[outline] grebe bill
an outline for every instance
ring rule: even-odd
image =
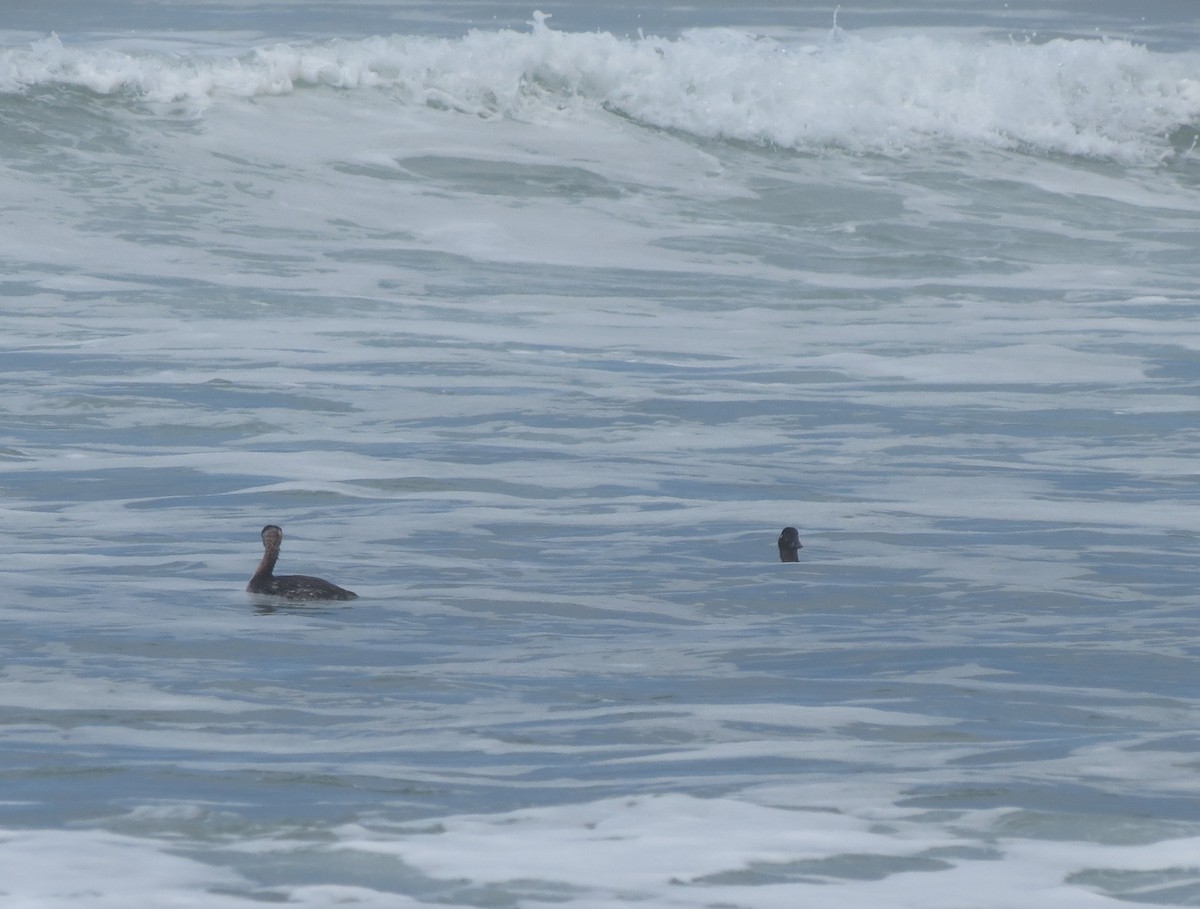
[[[278,560],[283,535],[280,526],[269,524],[264,527],[261,533],[264,550],[262,558],[246,589],[250,593],[270,595],[299,600],[321,599],[326,600],[348,600],[357,598],[357,594],[320,578],[301,575],[274,576],[273,571]]]

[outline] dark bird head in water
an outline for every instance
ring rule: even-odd
[[[784,528],[778,539],[780,562],[798,562],[798,551],[802,548],[797,529],[789,526]]]

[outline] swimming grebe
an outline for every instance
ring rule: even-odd
[[[283,533],[278,525],[266,525],[261,532],[264,554],[246,589],[250,593],[274,595],[292,599],[348,600],[357,598],[357,594],[319,578],[300,575],[274,576],[273,571],[278,559]]]
[[[784,528],[778,539],[780,562],[799,562],[798,550],[802,548],[797,529],[789,526]]]

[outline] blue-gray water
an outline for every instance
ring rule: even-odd
[[[1059,5],[842,6],[711,4],[654,8],[568,3],[538,13],[512,4],[171,4],[44,5],[8,15],[0,46],[0,503],[3,593],[0,685],[0,906],[418,906],[1059,907],[1200,903],[1196,582],[1200,238],[1200,25],[1187,6]],[[323,575],[361,595],[349,604],[296,605],[244,593],[266,522],[285,528],[281,572]],[[800,563],[779,564],[774,537],[789,523],[801,531]]]

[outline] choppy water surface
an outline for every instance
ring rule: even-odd
[[[1200,64],[1194,31],[1159,9],[1133,22],[1118,11],[920,12],[891,7],[827,10],[553,10],[551,19],[499,6],[280,9],[263,2],[223,19],[187,6],[137,25],[138,8],[118,6],[105,24],[67,5],[11,22],[0,52],[0,181],[5,199],[0,314],[3,663],[0,667],[0,901],[6,905],[605,906],[1069,906],[1200,903],[1195,600],[1197,426]],[[353,603],[303,606],[244,593],[266,522],[285,528],[281,572],[318,574],[359,593]],[[774,539],[786,523],[801,529],[801,563],[779,564]]]

